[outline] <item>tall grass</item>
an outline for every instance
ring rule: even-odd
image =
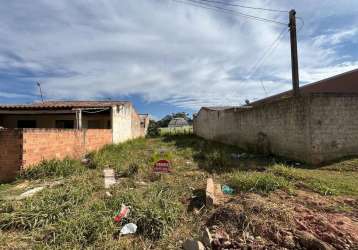
[[[54,223],[62,218],[66,218],[76,207],[84,203],[92,193],[94,191],[95,187],[94,183],[85,178],[77,178],[70,182],[66,183],[62,186],[45,190],[33,197],[17,203],[13,203],[13,209],[9,211],[4,210],[0,211],[0,229],[5,230],[13,229],[26,230],[30,230]]]
[[[66,160],[58,160],[42,161],[39,165],[23,170],[20,174],[20,178],[25,179],[42,179],[60,177],[67,177],[71,175],[76,175],[84,173],[87,167],[83,166],[78,160],[64,159]]]
[[[275,175],[271,173],[249,172],[236,172],[231,179],[231,185],[236,188],[240,192],[247,192],[268,193],[274,191],[277,189],[290,189],[290,183],[284,178],[279,176],[275,176]]]

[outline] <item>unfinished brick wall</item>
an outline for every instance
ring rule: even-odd
[[[92,129],[84,130],[62,129],[13,129],[9,130],[0,130],[0,182],[5,182],[14,179],[21,168],[27,168],[37,164],[44,160],[71,158],[79,158],[89,152],[102,148],[104,145],[112,143],[112,130],[108,129]]]
[[[112,133],[110,129],[92,129],[84,130],[62,129],[24,129],[23,134],[23,167],[25,168],[37,164],[43,160],[58,159],[64,159],[65,157],[78,158],[91,151],[97,150],[104,146],[104,145],[112,143]]]
[[[10,181],[16,175],[20,168],[22,161],[22,130],[4,130],[0,129],[0,183]]]
[[[194,133],[204,138],[238,146],[246,150],[271,153],[285,157],[314,164],[319,164],[346,156],[358,155],[358,95],[337,94],[332,93],[328,94],[313,94],[305,95],[299,98],[290,98],[259,105],[249,109],[239,109],[213,110],[202,108],[194,121]]]

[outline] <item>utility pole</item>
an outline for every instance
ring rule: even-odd
[[[41,96],[42,104],[44,101],[42,91],[40,82],[37,82],[37,86],[39,87],[40,94]]]
[[[292,78],[293,90],[294,96],[298,96],[299,94],[299,78],[298,59],[297,44],[296,23],[296,12],[293,8],[289,13],[289,23],[290,33],[291,53],[292,74]]]

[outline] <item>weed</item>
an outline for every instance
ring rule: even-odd
[[[249,192],[268,193],[277,189],[290,189],[290,184],[285,178],[278,176],[273,175],[275,174],[269,173],[247,172],[238,172],[231,178],[231,185],[239,191]]]
[[[65,177],[69,176],[83,173],[86,169],[80,162],[75,160],[66,159],[64,160],[58,160],[42,161],[39,165],[23,170],[20,175],[20,178],[27,179],[41,179],[59,177]]]

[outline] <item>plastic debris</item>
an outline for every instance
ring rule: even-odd
[[[227,185],[223,185],[222,188],[222,192],[225,194],[231,195],[235,194],[235,190],[229,186]]]
[[[137,229],[137,225],[133,223],[129,223],[125,225],[120,231],[120,235],[123,235],[132,234],[136,233]]]
[[[37,187],[32,189],[31,189],[23,193],[19,196],[19,199],[27,198],[32,196],[37,193],[43,190],[45,188],[43,187]]]
[[[114,216],[114,221],[118,223],[124,218],[127,217],[130,211],[129,207],[123,204],[122,205],[121,210],[119,213],[117,210],[115,217]]]

